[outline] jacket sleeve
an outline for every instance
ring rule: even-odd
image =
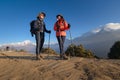
[[[56,22],[54,25],[54,30],[57,31]]]
[[[44,31],[48,33],[49,33],[49,30],[47,30],[45,24],[44,25]]]
[[[70,29],[68,28],[68,24],[65,20],[64,25],[64,29],[66,30]]]

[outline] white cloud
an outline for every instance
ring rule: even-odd
[[[116,30],[120,29],[120,23],[109,23],[105,25],[104,30],[108,31],[111,30]]]

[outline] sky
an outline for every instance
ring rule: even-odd
[[[53,43],[57,42],[57,41],[54,29],[53,31],[54,24],[56,21],[56,15],[58,14],[62,14],[67,22],[71,24],[70,33],[71,31],[72,38],[75,38],[80,36],[89,31],[106,24],[109,23],[120,23],[120,0],[0,0],[0,44],[4,44],[8,43],[19,42],[27,40],[29,40],[33,42],[35,42],[35,38],[33,37],[31,37],[30,31],[30,27],[29,23],[33,20],[35,20],[37,15],[40,13],[38,12],[45,12],[46,14],[46,16],[44,20],[47,29],[52,31],[51,35],[50,36],[50,42]],[[48,43],[49,38],[49,34],[46,33],[45,39],[45,43]],[[69,39],[70,39],[70,34],[68,29],[66,38]]]

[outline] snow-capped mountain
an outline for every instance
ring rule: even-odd
[[[102,57],[107,57],[107,55],[110,50],[110,49],[115,42],[119,40],[120,40],[120,23],[109,23],[96,29],[86,33],[79,37],[78,37],[73,40],[74,43],[76,44],[80,43],[78,44],[83,44],[87,49],[91,49],[97,56]]]
[[[25,41],[13,43],[11,43],[0,45],[0,48],[6,48],[6,46],[8,46],[12,49],[17,49],[18,50],[22,49],[30,52],[35,52],[35,43],[34,43],[29,40],[25,40]]]

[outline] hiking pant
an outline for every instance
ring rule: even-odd
[[[36,42],[36,55],[39,55],[42,49],[44,42],[44,33],[42,32],[36,32],[35,36]]]
[[[64,36],[57,36],[58,43],[59,43],[60,55],[61,56],[65,55],[64,50],[64,42],[66,37]]]

